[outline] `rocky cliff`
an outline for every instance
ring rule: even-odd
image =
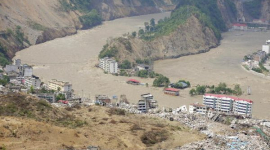
[[[162,12],[162,10],[173,10],[175,6],[171,0],[101,0],[84,1],[72,0],[48,0],[44,1],[40,0],[1,0],[0,5],[0,51],[5,57],[12,58],[17,50],[27,47],[31,44],[37,44],[60,37],[62,37],[76,33],[78,29],[84,28],[80,18],[93,9],[97,10],[97,11],[102,18],[102,20],[111,20],[116,18]],[[91,4],[91,7],[84,7],[90,10],[83,10],[80,8],[85,4]],[[20,26],[20,35],[16,34],[16,27]],[[69,9],[62,4],[67,4]]]

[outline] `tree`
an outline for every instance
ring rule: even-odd
[[[137,32],[135,30],[133,33],[132,31],[132,36],[135,38],[137,36]]]
[[[205,86],[201,86],[199,84],[196,88],[196,93],[199,95],[204,95],[206,91],[206,87]]]
[[[143,29],[140,29],[138,33],[138,34],[140,37],[144,35],[144,33],[145,33]]]
[[[34,87],[32,85],[30,88],[30,93],[32,93],[33,95],[34,91]]]
[[[196,95],[196,90],[195,89],[191,89],[189,92],[189,93],[191,96]]]
[[[131,62],[127,61],[129,60],[125,60],[122,62],[123,63],[119,65],[119,68],[124,69],[131,69]]]
[[[183,84],[181,82],[177,82],[179,83],[174,84],[174,88],[178,88],[182,89],[183,88]]]
[[[57,91],[60,92],[61,91],[61,87],[57,87]]]
[[[156,23],[155,25],[155,19],[153,17],[150,21],[150,25],[153,27],[155,27]]]
[[[167,87],[169,85],[170,81],[167,77],[160,75],[159,77],[154,80],[153,85],[153,86],[158,87],[163,87],[163,86]]]
[[[145,30],[148,31],[149,31],[150,27],[148,22],[146,22],[144,23],[145,27]]]
[[[242,93],[243,93],[241,88],[239,84],[236,84],[234,88],[233,93],[238,96],[242,95]]]
[[[65,99],[65,94],[59,93],[56,98],[58,102],[60,100],[65,100],[66,98]]]

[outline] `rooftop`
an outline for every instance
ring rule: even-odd
[[[179,90],[174,88],[166,88],[165,91],[166,91],[179,92]]]
[[[135,79],[129,79],[128,82],[132,82],[139,83],[141,82]]]
[[[236,97],[226,95],[214,94],[206,94],[203,96],[209,96],[219,98],[229,98],[235,101],[244,101],[249,103],[253,103],[253,101],[252,100],[244,99]]]
[[[240,26],[246,27],[247,25],[248,24],[244,24],[236,23],[237,24],[233,24],[233,26],[242,27]]]

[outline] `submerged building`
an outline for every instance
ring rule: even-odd
[[[215,109],[213,110],[226,113],[230,113],[238,115],[242,115],[251,116],[252,114],[252,107],[253,101],[245,99],[243,99],[226,95],[210,94],[205,94],[203,97],[203,104],[210,108]]]
[[[99,67],[103,69],[105,71],[109,73],[114,74],[118,73],[118,63],[113,59],[106,57],[99,60]]]

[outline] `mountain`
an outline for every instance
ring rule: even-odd
[[[141,29],[138,34],[134,33],[125,37],[116,38],[112,40],[106,45],[104,47],[100,54],[100,57],[113,56],[121,63],[127,60],[133,63],[138,60],[149,59],[155,60],[159,59],[172,58],[209,51],[212,48],[218,46],[221,39],[221,32],[225,32],[232,23],[236,21],[237,17],[237,11],[234,2],[230,0],[206,0],[202,1],[194,0],[178,0],[179,4],[172,13],[170,18],[166,18],[163,20],[159,20],[157,25],[153,19],[149,23],[145,23],[145,30]]]
[[[44,1],[38,0],[32,1],[34,0],[1,0],[0,5],[0,64],[3,65],[7,64],[9,60],[13,57],[16,52],[31,45],[37,44],[76,33],[78,29],[87,29],[100,24],[104,21],[124,17],[161,12],[163,10],[173,10],[176,5],[172,0],[48,0]]]

